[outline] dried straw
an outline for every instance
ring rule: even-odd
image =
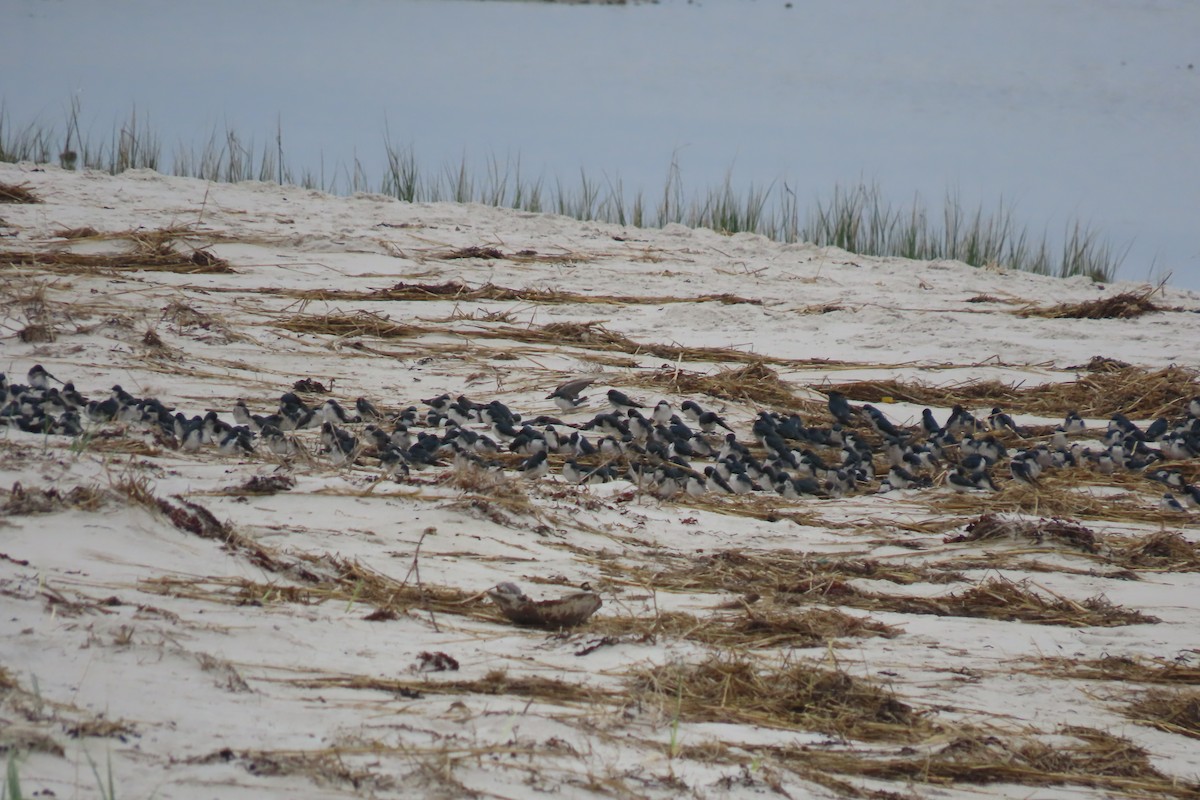
[[[721,648],[800,648],[824,646],[839,638],[896,637],[900,630],[867,617],[856,617],[835,609],[809,609],[800,611],[775,607],[759,608],[746,605],[740,613],[720,613],[702,617],[682,612],[663,612],[650,617],[594,617],[588,627],[588,634],[646,642],[661,638],[680,639]]]
[[[750,299],[727,293],[702,295],[690,297],[670,296],[592,295],[556,290],[532,288],[510,288],[488,283],[474,288],[456,280],[430,284],[400,282],[388,288],[371,290],[336,290],[332,289],[298,290],[267,288],[262,292],[307,300],[346,301],[494,301],[553,304],[662,305],[666,304],[716,302],[723,304],[740,304],[761,305],[763,301]]]
[[[1058,657],[1042,659],[1031,671],[1037,674],[1044,674],[1059,678],[1072,678],[1091,682],[1103,680],[1150,684],[1189,685],[1200,686],[1200,666],[1190,665],[1184,661],[1169,659],[1116,656],[1106,656],[1099,659],[1085,660]]]
[[[778,728],[811,730],[850,739],[914,741],[931,730],[924,714],[898,699],[891,691],[868,680],[812,662],[793,661],[777,666],[763,666],[761,660],[735,652],[715,653],[700,664],[675,664],[638,671],[631,676],[632,690],[658,702],[665,715],[693,721],[736,722]]]
[[[1012,518],[1007,518],[995,513],[986,513],[966,525],[965,534],[945,538],[945,543],[973,542],[1000,539],[1025,539],[1040,545],[1048,541],[1061,543],[1071,548],[1094,554],[1099,552],[1098,538],[1094,532],[1073,520],[1056,517],[1049,519],[1041,519],[1035,522]]]
[[[1105,417],[1120,413],[1136,419],[1152,419],[1160,416],[1181,415],[1190,399],[1200,393],[1200,377],[1194,369],[1170,366],[1156,371],[1148,371],[1136,366],[1079,376],[1074,382],[1044,384],[1030,387],[993,381],[970,381],[939,386],[896,380],[879,380],[843,383],[819,388],[839,391],[852,400],[867,402],[881,402],[884,397],[920,405],[947,407],[957,404],[972,408],[1000,406],[1009,411],[1044,416],[1060,416],[1073,409],[1086,416]]]
[[[793,411],[804,405],[810,413],[820,408],[819,404],[798,400],[787,382],[781,379],[778,373],[760,360],[741,367],[723,369],[713,374],[703,374],[668,365],[652,372],[636,373],[631,377],[634,384],[658,389],[678,395],[703,394],[717,398],[742,402],[759,407],[785,408]]]
[[[1022,309],[1016,312],[1018,316],[1027,317],[1082,319],[1128,319],[1137,317],[1146,313],[1164,310],[1150,301],[1150,297],[1157,292],[1159,288],[1152,288],[1140,293],[1126,292],[1108,297],[1077,303],[1064,303],[1048,307],[1031,307]]]
[[[791,748],[774,750],[774,755],[786,764],[794,763],[804,770],[816,769],[880,780],[905,780],[928,784],[951,785],[955,783],[1048,786],[1076,785],[1139,796],[1194,798],[1200,793],[1200,785],[1165,775],[1154,766],[1147,751],[1124,738],[1092,728],[1068,725],[1056,732],[1059,738],[1049,743],[1029,736],[1015,741],[981,731],[969,731],[934,752],[881,759],[862,754]]]
[[[0,182],[0,203],[8,203],[33,204],[42,202],[30,188],[28,183],[19,184],[15,184],[4,182]]]
[[[1167,732],[1181,735],[1200,740],[1200,691],[1177,691],[1151,690],[1142,693],[1126,707],[1125,714],[1137,723],[1150,726]]]
[[[61,249],[38,252],[34,251],[0,251],[0,265],[16,267],[34,267],[60,273],[88,273],[98,271],[149,271],[194,274],[225,274],[235,272],[227,262],[206,249],[193,249],[190,253],[182,252],[172,243],[150,233],[134,240],[132,247],[125,253],[106,254],[100,253],[78,253]]]

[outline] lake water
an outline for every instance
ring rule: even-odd
[[[736,187],[784,182],[804,201],[865,179],[901,203],[919,192],[936,210],[948,188],[969,205],[1014,203],[1019,222],[1057,234],[1071,219],[1082,219],[1116,245],[1133,243],[1121,277],[1146,281],[1172,272],[1174,284],[1200,289],[1200,3],[1150,0],[792,0],[740,0],[596,6],[464,0],[191,0],[5,0],[0,28],[0,94],[11,122],[41,121],[61,128],[72,97],[80,100],[85,130],[102,139],[136,107],[163,140],[165,155],[229,126],[261,146],[281,124],[289,164],[329,172],[357,157],[374,183],[382,173],[384,127],[428,167],[520,157],[523,173],[572,184],[581,166],[594,177],[620,178],[626,188],[660,192],[673,157],[689,192],[720,183],[731,169]]]

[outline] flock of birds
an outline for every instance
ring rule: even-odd
[[[1190,400],[1183,418],[1159,418],[1143,429],[1118,413],[1094,439],[1070,435],[1087,430],[1084,420],[1071,411],[1047,440],[1033,442],[1000,407],[980,419],[956,405],[945,423],[939,423],[930,409],[924,409],[920,426],[900,429],[873,405],[852,406],[842,393],[828,391],[829,425],[806,424],[799,415],[760,410],[750,427],[754,442],[742,441],[720,414],[688,399],[676,410],[666,399],[648,407],[616,389],[607,390],[607,409],[580,423],[543,415],[527,420],[498,400],[483,403],[443,394],[393,414],[383,412],[366,398],[359,398],[352,413],[333,399],[312,407],[293,391],[281,395],[276,411],[256,415],[239,399],[232,410],[233,425],[215,411],[190,417],[153,398],[137,398],[117,385],[102,399],[88,399],[38,365],[28,370],[27,385],[12,383],[0,372],[0,425],[44,435],[83,436],[92,425],[117,422],[147,430],[186,453],[213,446],[222,454],[247,455],[262,446],[278,456],[294,456],[306,449],[294,432],[318,428],[323,454],[339,465],[376,457],[383,472],[400,480],[413,470],[453,463],[491,470],[512,467],[530,479],[544,477],[561,457],[560,477],[573,485],[625,480],[663,499],[685,494],[774,492],[789,500],[804,496],[837,497],[868,491],[884,492],[944,485],[959,492],[996,491],[996,471],[1005,461],[1010,479],[1036,487],[1046,470],[1088,466],[1103,473],[1132,470],[1166,486],[1159,506],[1178,513],[1200,505],[1200,488],[1187,480],[1176,464],[1200,455],[1200,395]],[[581,394],[597,379],[584,377],[561,384],[548,397],[565,413],[582,411],[589,400]],[[1003,441],[1010,433],[1026,445],[1010,453]]]

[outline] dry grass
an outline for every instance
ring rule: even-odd
[[[1191,665],[1183,661],[1142,657],[1106,656],[1100,659],[1086,660],[1059,657],[1042,659],[1031,671],[1057,678],[1077,679],[1092,682],[1100,680],[1148,684],[1200,686],[1200,666]]]
[[[915,741],[932,730],[924,714],[896,698],[890,690],[859,677],[809,661],[789,661],[777,666],[763,666],[762,660],[732,651],[713,655],[700,664],[674,664],[642,670],[631,675],[632,689],[656,701],[666,716],[691,721],[752,724],[775,728],[811,730],[845,739]]]
[[[56,487],[26,489],[21,483],[14,483],[10,490],[0,490],[3,501],[0,505],[0,516],[19,516],[52,513],[66,509],[73,508],[90,511],[100,508],[106,500],[106,493],[93,487],[77,486],[65,492],[60,492]]]
[[[625,699],[622,693],[553,678],[537,676],[512,676],[504,669],[495,669],[476,680],[397,679],[352,675],[328,676],[313,678],[287,679],[287,683],[307,688],[323,689],[330,688],[377,691],[418,700],[423,694],[466,695],[470,694],[515,696],[560,705],[576,703],[586,705],[610,702],[622,703]]]
[[[25,183],[21,184],[16,184],[5,182],[0,182],[0,203],[34,204],[42,202],[33,191],[29,188],[29,184]]]
[[[1119,368],[1108,372],[1093,372],[1066,383],[1051,383],[1028,387],[996,381],[972,381],[938,386],[896,380],[849,382],[820,388],[840,391],[853,401],[881,402],[883,397],[934,407],[948,407],[958,404],[968,407],[1000,406],[1009,411],[1051,417],[1063,416],[1067,410],[1075,410],[1084,416],[1107,417],[1119,412],[1137,420],[1184,414],[1189,399],[1200,393],[1200,377],[1194,369],[1170,366],[1156,371],[1149,371],[1136,367]]]
[[[228,747],[209,754],[186,759],[183,763],[194,764],[207,764],[237,762],[250,774],[261,777],[287,775],[301,776],[320,786],[332,786],[345,785],[374,796],[376,792],[392,790],[396,783],[391,777],[379,775],[371,770],[370,766],[378,766],[377,762],[367,766],[354,766],[346,762],[344,752],[336,748],[312,751],[290,750],[258,750],[234,751]]]
[[[992,578],[968,590],[936,598],[869,595],[862,607],[872,608],[883,607],[894,612],[966,617],[1076,627],[1110,627],[1133,624],[1158,623],[1158,618],[1112,604],[1101,595],[1077,602],[1042,588],[1044,595],[1028,589],[1025,582],[1016,582],[1003,578]]]
[[[1157,689],[1143,692],[1125,707],[1125,714],[1135,722],[1153,727],[1166,732],[1181,735],[1200,740],[1200,691],[1170,691]]]
[[[871,559],[848,559],[817,556],[789,550],[727,550],[693,558],[677,558],[655,571],[633,570],[633,575],[643,584],[660,589],[684,592],[731,592],[739,594],[752,593],[766,598],[774,594],[799,594],[815,586],[828,586],[830,582],[858,578],[886,581],[902,585],[924,582],[946,583],[961,579],[957,574],[901,563],[887,563]]]
[[[1047,592],[1040,594],[1023,584],[996,577],[965,590],[938,597],[923,597],[866,591],[848,582],[853,578],[881,580],[903,585],[921,582],[943,583],[961,579],[960,575],[929,567],[864,560],[819,559],[794,553],[747,553],[727,551],[670,566],[653,573],[638,573],[641,583],[655,588],[689,592],[732,592],[766,597],[783,604],[824,603],[871,610],[977,618],[1079,627],[1108,626],[1158,622],[1156,618],[1111,604],[1101,596],[1078,602]]]
[[[1057,730],[1055,740],[1047,741],[1031,737],[1009,740],[982,732],[968,732],[933,752],[884,759],[860,753],[828,752],[812,748],[779,750],[774,753],[785,764],[795,763],[801,771],[815,769],[879,780],[901,780],[950,786],[956,783],[981,784],[1011,784],[1036,787],[1057,786],[1081,786],[1137,796],[1196,798],[1200,792],[1200,786],[1165,775],[1154,766],[1147,751],[1128,740],[1093,728],[1070,726]]]
[[[740,304],[761,305],[763,301],[750,299],[726,293],[687,297],[671,296],[593,295],[550,289],[504,287],[489,283],[474,287],[455,281],[433,284],[411,283],[400,282],[389,288],[370,290],[289,290],[268,288],[263,292],[308,300],[343,301],[491,301],[554,304],[662,305],[666,304],[715,302],[723,304]]]
[[[1127,568],[1177,572],[1193,572],[1200,571],[1200,544],[1189,542],[1179,531],[1160,531],[1153,534],[1127,540],[1123,543],[1114,547],[1114,558]]]
[[[1098,553],[1100,549],[1097,536],[1094,532],[1073,520],[1060,518],[1042,519],[1035,522],[1009,518],[993,513],[986,513],[967,525],[965,534],[946,538],[945,543],[975,542],[988,540],[1007,539],[1025,540],[1040,545],[1051,543],[1062,544],[1070,548],[1093,554]]]
[[[563,347],[577,347],[597,351],[652,356],[672,361],[684,360],[720,363],[727,362],[756,365],[771,364],[831,366],[843,363],[820,359],[801,361],[775,358],[733,348],[693,347],[675,344],[642,343],[608,329],[602,321],[572,322],[554,322],[544,326],[480,325],[468,328],[392,322],[385,314],[362,312],[347,313],[335,311],[322,315],[299,314],[273,320],[270,324],[293,332],[341,337],[368,336],[385,339],[404,338],[426,335],[445,335],[480,340],[507,340],[529,344]]]
[[[1178,525],[1182,515],[1163,510],[1140,493],[1145,487],[1145,481],[1128,474],[1118,473],[1107,476],[1097,472],[1075,469],[1046,473],[1040,476],[1037,488],[1012,481],[1001,483],[998,492],[961,493],[953,492],[924,492],[916,499],[936,514],[971,514],[990,513],[1017,514],[1065,519],[1161,525]],[[1092,492],[1089,487],[1106,490]],[[1109,489],[1122,490],[1114,494]]]
[[[798,400],[787,382],[781,379],[778,373],[759,360],[741,367],[723,369],[711,374],[704,374],[669,366],[650,372],[633,374],[631,383],[678,395],[703,394],[717,398],[747,403],[756,407],[772,407],[812,412],[819,408],[818,404]]]
[[[587,629],[588,635],[643,642],[653,642],[660,638],[681,639],[720,648],[799,648],[823,646],[839,638],[894,637],[900,634],[899,629],[865,617],[856,617],[835,609],[809,609],[798,612],[794,609],[747,607],[739,613],[718,613],[703,617],[683,612],[665,612],[647,617],[594,617]]]
[[[1017,312],[1018,316],[1029,317],[1083,319],[1131,319],[1147,313],[1164,310],[1150,301],[1150,297],[1157,292],[1157,287],[1140,293],[1126,292],[1104,298],[1078,303],[1064,303],[1048,307],[1035,307],[1022,309]]]
[[[54,249],[43,251],[0,250],[0,265],[15,267],[33,267],[54,272],[74,274],[96,272],[148,271],[193,274],[222,274],[235,272],[228,263],[205,248],[183,249],[173,240],[179,236],[177,231],[150,231],[131,235],[131,246],[123,253],[77,253],[67,249]]]

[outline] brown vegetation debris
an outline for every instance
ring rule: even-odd
[[[887,563],[871,559],[832,558],[785,550],[756,551],[735,549],[673,562],[654,572],[641,576],[644,582],[657,588],[679,591],[731,592],[736,593],[754,592],[763,596],[778,594],[837,593],[854,591],[843,579],[860,578],[884,581],[904,585],[920,582],[943,583],[959,580],[961,576],[903,563]]]
[[[1200,691],[1182,691],[1150,690],[1142,693],[1129,704],[1125,711],[1126,716],[1138,723],[1150,726],[1166,732],[1178,734],[1200,740]]]
[[[1190,664],[1186,660],[1154,658],[1136,658],[1124,656],[1105,656],[1099,659],[1085,660],[1057,657],[1043,659],[1030,671],[1058,678],[1069,678],[1087,681],[1106,680],[1150,684],[1200,685],[1200,665]]]
[[[439,254],[435,257],[445,260],[449,260],[473,258],[479,259],[490,260],[504,259],[506,257],[503,252],[498,249],[493,247],[475,246],[469,246],[445,252]]]
[[[788,384],[780,378],[778,373],[760,360],[741,367],[723,369],[711,374],[704,374],[666,365],[652,372],[636,373],[631,377],[634,383],[679,395],[702,394],[718,398],[749,403],[759,407],[780,407],[794,410],[805,404],[796,398]],[[810,410],[814,411],[822,406],[812,402]]]
[[[16,184],[5,182],[0,182],[0,203],[34,204],[43,202],[30,188],[28,183]]]
[[[836,609],[813,608],[800,611],[785,607],[755,608],[744,607],[740,613],[720,613],[702,617],[683,612],[663,612],[647,617],[622,616],[594,618],[588,628],[588,634],[602,635],[614,640],[633,639],[639,642],[655,641],[659,636],[681,639],[720,648],[801,648],[823,646],[838,638],[894,637],[900,634],[900,629],[879,622],[868,617],[853,616]]]
[[[236,495],[271,495],[290,490],[296,485],[295,479],[287,475],[279,474],[277,475],[255,475],[240,485],[227,488],[224,493]]]
[[[1096,355],[1091,358],[1086,364],[1076,365],[1067,367],[1068,370],[1095,372],[1117,372],[1131,367],[1132,365],[1128,362],[1106,356]]]
[[[188,252],[183,251],[171,241],[153,231],[133,236],[133,245],[125,253],[78,253],[62,248],[39,252],[31,251],[0,251],[0,266],[32,266],[57,272],[74,273],[86,273],[98,270],[119,271],[150,271],[192,274],[225,274],[234,272],[227,261],[202,248],[195,248]]]
[[[1084,416],[1107,417],[1119,412],[1135,419],[1152,419],[1157,417],[1182,415],[1190,398],[1200,394],[1200,381],[1196,370],[1174,365],[1154,371],[1131,367],[1109,372],[1097,372],[1078,377],[1075,381],[1043,384],[1028,387],[991,380],[965,382],[940,386],[896,380],[880,380],[853,382],[820,387],[823,391],[837,390],[853,401],[880,402],[884,396],[915,404],[946,408],[959,404],[969,408],[999,406],[1008,411],[1054,417],[1074,409]]]
[[[0,508],[0,515],[7,516],[31,515],[51,513],[69,508],[76,508],[89,511],[98,509],[103,503],[106,496],[104,492],[92,487],[76,486],[65,492],[60,492],[56,487],[26,489],[21,483],[15,482],[10,490],[0,489],[0,495],[4,495],[4,501]]]
[[[1077,303],[1065,303],[1047,307],[1026,308],[1016,312],[1019,316],[1027,317],[1086,319],[1125,319],[1134,318],[1146,313],[1164,310],[1150,301],[1150,297],[1157,292],[1157,287],[1141,292],[1125,292],[1108,297]]]
[[[1097,729],[1068,725],[1057,731],[1055,740],[1047,742],[1031,736],[1010,741],[983,731],[968,731],[935,751],[893,758],[871,758],[858,753],[823,752],[810,748],[791,748],[774,751],[784,763],[795,762],[806,768],[882,780],[905,780],[942,785],[956,783],[1049,786],[1077,785],[1140,796],[1195,798],[1200,786],[1165,775],[1153,765],[1148,752],[1127,739]]]
[[[489,283],[474,287],[458,281],[428,284],[400,282],[388,288],[364,291],[358,290],[315,289],[309,290],[274,290],[270,292],[307,300],[352,301],[496,301],[553,304],[596,304],[657,305],[681,303],[718,302],[724,304],[740,304],[761,305],[763,301],[750,299],[727,293],[711,294],[690,297],[680,296],[596,295],[549,289],[504,287]]]
[[[386,315],[359,311],[352,313],[339,313],[333,312],[323,315],[296,315],[278,320],[274,324],[284,329],[298,333],[328,335],[339,337],[370,336],[378,338],[403,338],[430,332],[436,330],[419,326],[391,322]]]
[[[303,378],[294,382],[292,386],[292,390],[299,393],[316,394],[325,394],[331,390],[319,381],[309,378]],[[329,386],[333,386],[332,379]]]
[[[65,229],[55,232],[55,236],[63,239],[74,240],[97,237],[101,235],[98,230],[90,226],[83,226],[79,227]]]
[[[936,598],[873,595],[870,599],[892,611],[903,613],[932,614],[939,616],[956,616],[1077,627],[1103,626],[1107,627],[1160,622],[1158,618],[1114,605],[1101,595],[1078,602],[1056,595],[1046,597],[1025,587],[1025,582],[1016,582],[1001,578],[992,578],[967,590]]]
[[[25,343],[49,343],[55,341],[56,337],[56,333],[52,327],[48,325],[37,323],[33,323],[21,329],[18,333],[18,338]]]
[[[1007,538],[1026,539],[1042,545],[1045,541],[1059,542],[1088,553],[1098,553],[1100,548],[1095,533],[1074,520],[1055,517],[1048,519],[1041,519],[1035,522],[1010,518],[994,513],[986,513],[966,525],[964,534],[945,538],[944,543],[958,543]]]
[[[738,722],[768,727],[809,730],[850,739],[911,741],[930,728],[925,716],[897,698],[891,691],[868,680],[809,661],[790,661],[778,666],[763,666],[759,659],[732,651],[712,655],[700,664],[672,664],[637,671],[631,678],[634,690],[657,700],[665,715],[695,721]]]
[[[510,695],[551,703],[590,703],[610,701],[620,702],[624,697],[619,693],[553,678],[538,676],[512,676],[505,670],[495,668],[476,680],[393,679],[362,675],[324,676],[312,678],[289,679],[288,683],[305,688],[340,688],[377,691],[409,697],[419,697],[424,693],[463,695],[467,694]]]
[[[136,727],[131,723],[122,719],[110,720],[101,715],[74,722],[64,728],[67,735],[73,738],[93,737],[116,738],[124,742],[128,736],[136,734]]]
[[[1200,571],[1200,544],[1189,541],[1180,532],[1164,530],[1131,540],[1127,543],[1116,548],[1117,560],[1128,567],[1169,571]]]

